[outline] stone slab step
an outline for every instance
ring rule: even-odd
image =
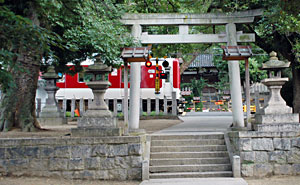
[[[188,140],[155,140],[151,141],[151,147],[156,146],[189,146],[206,145],[225,145],[225,141],[222,139],[203,139],[199,140],[193,139],[195,140],[190,140],[186,139]]]
[[[180,158],[162,159],[151,159],[150,162],[150,166],[168,165],[184,165],[201,164],[230,164],[230,159],[227,157],[221,157],[217,158]]]
[[[231,171],[231,165],[229,164],[206,164],[204,165],[174,165],[156,166],[150,166],[150,170],[148,170],[152,173],[171,172],[202,172],[221,171]]]
[[[174,178],[198,178],[215,177],[232,177],[233,175],[231,171],[215,171],[213,172],[184,172],[162,173],[150,173],[149,175],[150,179],[157,179]]]
[[[206,135],[151,135],[151,140],[171,140],[188,139],[224,139],[224,134],[208,134]]]
[[[210,151],[225,151],[227,150],[226,145],[206,145],[204,146],[155,146],[151,147],[151,152],[193,152]]]
[[[155,179],[145,180],[139,185],[248,185],[248,184],[243,178],[223,177],[219,177],[215,178],[183,178],[163,179]]]
[[[156,152],[150,153],[150,159],[171,158],[205,158],[222,157],[228,157],[228,152],[219,151],[217,152]]]

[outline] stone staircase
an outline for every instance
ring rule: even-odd
[[[224,138],[224,134],[218,134],[192,135],[152,135],[151,138],[150,159],[149,174],[149,179],[178,178],[187,178],[222,177],[232,177],[232,169]]]

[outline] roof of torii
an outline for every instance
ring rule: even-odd
[[[131,14],[127,13],[122,17],[121,22],[126,25],[132,25],[136,24],[145,25],[217,25],[231,23],[252,23],[255,16],[260,16],[264,13],[262,9],[257,9],[253,10],[243,11],[231,13],[218,13],[196,14],[191,14],[169,13],[161,13],[139,14]]]
[[[167,35],[163,34],[157,35],[152,35],[145,32],[140,34],[139,39],[142,44],[165,44],[188,43],[222,43],[227,42],[227,37],[225,33],[213,34],[189,34],[189,25],[224,25],[230,23],[252,23],[255,16],[259,16],[262,15],[263,11],[262,9],[255,9],[257,10],[252,10],[230,13],[219,13],[197,14],[189,14],[167,13],[145,14],[126,14],[122,17],[121,22],[125,25],[139,25],[143,26],[148,25],[175,25],[179,26],[179,34]],[[237,42],[255,42],[255,35],[250,33],[246,33],[236,32],[236,38]]]

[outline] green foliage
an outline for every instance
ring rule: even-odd
[[[250,80],[250,84],[257,82],[259,82],[263,79],[267,78],[267,73],[265,70],[261,70],[262,64],[262,63],[266,62],[269,58],[267,54],[266,53],[262,53],[257,46],[253,45],[253,51],[257,54],[261,54],[250,58],[249,59],[249,66]],[[228,66],[228,61],[222,59],[221,50],[217,50],[215,54],[214,59],[214,64],[219,72],[218,77],[220,81],[215,84],[214,85],[215,88],[222,91],[226,89],[229,89],[229,76],[228,71],[229,73]],[[240,72],[241,80],[242,84],[245,79],[245,61],[244,60],[240,61]]]
[[[151,111],[150,116],[155,116],[156,114],[156,112],[155,111]]]
[[[123,117],[124,116],[123,112],[119,112],[118,114],[117,112],[117,117]]]
[[[122,26],[119,20],[124,11],[121,5],[112,0],[103,1],[101,0],[88,0],[84,1],[70,0],[56,0],[52,1],[44,0],[30,0],[28,1],[15,0],[0,2],[0,43],[0,74],[1,84],[4,89],[10,87],[7,83],[11,82],[10,71],[13,68],[17,68],[18,64],[15,62],[21,51],[25,51],[32,54],[35,54],[41,65],[41,69],[45,70],[48,65],[54,65],[57,72],[66,72],[75,73],[81,70],[80,62],[88,58],[92,59],[97,56],[105,63],[109,65],[119,65],[114,62],[119,60],[120,52],[120,48],[127,46],[132,45],[132,39],[126,28]],[[73,62],[75,65],[70,72],[70,67],[65,66],[68,62]]]
[[[191,81],[191,84],[193,95],[197,97],[200,97],[201,100],[203,88],[207,86],[207,80],[203,78],[197,79],[193,78]]]

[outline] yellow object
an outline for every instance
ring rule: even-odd
[[[256,106],[250,106],[250,112],[256,112]],[[247,110],[247,108],[245,104],[243,107],[243,112],[246,112]]]

